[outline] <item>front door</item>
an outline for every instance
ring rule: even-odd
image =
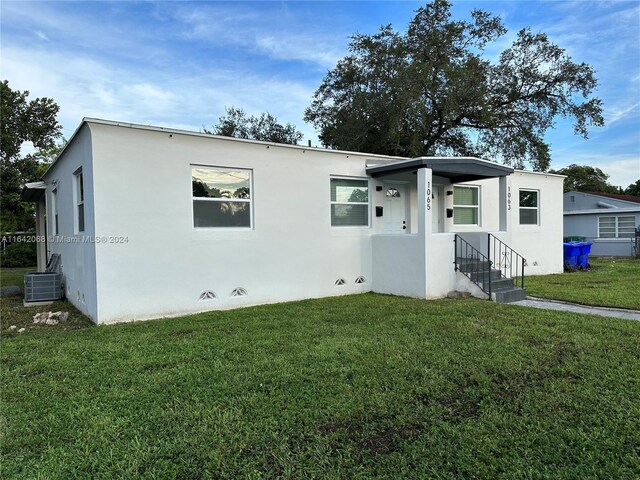
[[[385,226],[385,233],[407,233],[406,202],[406,190],[404,185],[400,184],[385,184],[384,188],[385,192],[385,208],[384,212]]]

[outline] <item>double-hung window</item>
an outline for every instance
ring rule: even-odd
[[[519,191],[519,223],[522,225],[539,225],[539,191],[535,190],[525,190],[523,189]]]
[[[74,173],[74,193],[76,216],[75,223],[76,233],[81,233],[85,231],[85,218],[84,197],[83,176],[82,167]]]
[[[225,227],[252,228],[252,171],[246,169],[199,166],[191,166],[192,180],[193,220],[194,227]]]
[[[330,178],[331,222],[331,226],[369,226],[369,189],[367,180],[342,178]]]
[[[454,186],[453,205],[454,212],[453,217],[455,225],[479,225],[479,187],[475,186]]]
[[[598,217],[598,238],[630,238],[635,236],[635,216],[631,215],[632,216],[602,216]]]

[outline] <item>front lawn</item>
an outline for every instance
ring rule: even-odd
[[[527,294],[532,296],[573,302],[588,305],[634,309],[640,309],[640,259],[608,259],[590,258],[591,270],[552,275],[525,277]]]
[[[365,294],[201,314],[196,316],[70,331],[34,331],[2,339],[2,469],[4,478],[72,479],[77,478],[403,478],[470,479],[474,478],[637,479],[640,475],[640,322],[496,304],[475,299],[426,301],[372,294]]]
[[[4,287],[5,286],[14,285],[20,287],[22,290],[24,283],[24,276],[26,273],[37,272],[37,267],[20,267],[18,268],[0,268],[0,286]]]

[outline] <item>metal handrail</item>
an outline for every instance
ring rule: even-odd
[[[459,271],[466,276],[484,292],[487,294],[489,299],[491,299],[492,286],[491,285],[491,277],[492,265],[490,259],[472,245],[457,234],[454,234],[454,241],[455,245],[454,264],[455,271]],[[464,260],[464,267],[462,262],[458,259]]]
[[[512,278],[516,287],[519,279],[521,289],[524,288],[524,271],[526,264],[526,259],[512,248],[489,232],[488,235],[488,256],[491,262],[500,273],[502,278]]]

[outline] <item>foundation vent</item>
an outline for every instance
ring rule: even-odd
[[[217,297],[216,293],[210,290],[205,290],[199,297],[200,302],[201,301],[212,300],[217,298]]]
[[[340,278],[334,282],[335,286],[342,286],[346,284],[346,281],[344,279]]]
[[[247,290],[241,287],[236,287],[231,293],[231,297],[239,297],[246,296],[248,295]]]
[[[358,276],[355,281],[355,284],[366,284],[367,282],[365,277],[363,276]]]

